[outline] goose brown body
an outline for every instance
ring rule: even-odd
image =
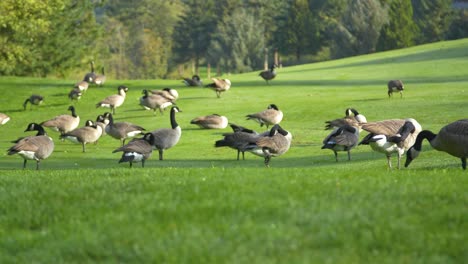
[[[77,128],[80,122],[80,118],[76,113],[74,106],[69,106],[68,110],[71,111],[71,115],[69,115],[65,114],[57,116],[49,120],[43,122],[40,124],[44,127],[47,127],[59,132],[62,134],[69,132]]]
[[[86,152],[85,144],[89,143],[93,143],[95,142],[101,137],[102,133],[102,128],[99,126],[93,123],[93,122],[89,120],[86,122],[86,126],[79,128],[64,134],[59,138],[64,139],[66,139],[72,142],[82,144],[82,152]]]
[[[249,120],[253,120],[259,123],[262,127],[264,124],[267,128],[271,125],[279,124],[282,121],[283,117],[283,112],[274,104],[270,104],[267,109],[260,112],[255,113],[246,115],[248,121]]]
[[[228,120],[227,117],[216,114],[211,114],[213,115],[202,116],[192,119],[190,123],[199,126],[200,128],[211,129],[222,129],[226,128],[228,124]]]
[[[106,118],[110,121],[109,122],[105,129],[105,132],[112,137],[121,141],[121,145],[123,146],[124,145],[127,138],[133,137],[144,132],[145,130],[143,127],[133,124],[129,122],[115,122],[111,113],[105,113],[104,116]]]
[[[113,115],[114,113],[115,115],[115,109],[121,106],[124,102],[126,97],[126,93],[128,92],[128,87],[122,85],[118,87],[118,94],[111,95],[105,98],[96,104],[96,107],[106,107],[111,109]]]

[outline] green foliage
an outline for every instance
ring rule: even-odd
[[[411,2],[413,6],[414,13],[414,17],[415,21],[418,25],[420,34],[417,39],[417,43],[426,43],[438,41],[443,40],[452,21],[452,15],[453,15],[451,6],[453,1],[449,0],[412,0]]]
[[[424,142],[423,152],[407,169],[387,170],[385,156],[363,145],[352,150],[352,160],[347,162],[341,152],[337,163],[331,151],[320,149],[322,140],[330,132],[324,130],[324,121],[344,116],[344,108],[355,107],[371,121],[395,118],[414,117],[426,129],[436,131],[449,122],[466,117],[464,109],[467,99],[468,39],[464,39],[338,60],[278,69],[278,76],[268,87],[256,72],[229,76],[234,86],[219,100],[210,89],[185,87],[176,80],[112,81],[103,88],[91,87],[75,105],[83,123],[107,110],[94,108],[94,104],[105,96],[115,93],[117,85],[124,84],[130,87],[125,104],[117,109],[116,120],[139,124],[150,130],[169,126],[169,114],[155,115],[138,107],[137,100],[143,88],[168,86],[178,90],[181,98],[176,102],[182,111],[176,117],[183,130],[180,143],[166,152],[164,162],[151,157],[144,168],[117,163],[120,155],[112,152],[120,143],[107,136],[87,146],[87,153],[82,153],[80,144],[58,141],[58,133],[46,130],[56,143],[56,149],[50,158],[42,162],[40,171],[35,171],[31,161],[23,171],[21,157],[3,155],[0,160],[0,263],[38,262],[43,263],[115,263],[119,262],[156,263],[466,263],[466,234],[468,219],[467,171],[462,171],[459,159],[432,149]],[[246,153],[246,160],[236,161],[234,150],[213,147],[214,142],[231,129],[202,130],[189,123],[194,117],[214,113],[226,115],[231,122],[262,131],[256,123],[245,119],[245,115],[262,109],[275,102],[285,114],[281,125],[293,133],[292,148],[283,156],[273,159],[270,168],[265,168],[261,158]],[[2,77],[0,81],[0,111],[11,116],[12,120],[1,127],[0,149],[6,150],[17,137],[30,134],[23,132],[28,122],[40,122],[65,112],[70,103],[66,96],[74,80]],[[406,83],[404,97],[388,99],[386,81],[397,76]],[[45,95],[45,104],[23,112],[21,104],[32,92]]]

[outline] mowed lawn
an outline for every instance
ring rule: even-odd
[[[256,72],[227,76],[232,82],[232,88],[218,99],[213,91],[206,88],[187,88],[178,80],[108,81],[104,87],[90,87],[80,101],[73,103],[66,97],[73,84],[83,76],[72,76],[66,80],[8,77],[0,77],[0,111],[11,116],[12,120],[0,128],[0,149],[5,150],[0,158],[0,263],[86,263],[90,262],[181,263],[468,263],[468,172],[462,170],[460,159],[434,150],[424,141],[422,154],[407,168],[388,170],[384,154],[373,152],[368,145],[354,148],[349,162],[345,152],[341,152],[337,163],[331,150],[321,150],[322,141],[329,131],[324,130],[325,121],[342,117],[346,108],[354,107],[370,121],[411,117],[436,134],[445,124],[468,117],[468,39],[464,39],[339,60],[277,69],[278,77],[267,85]],[[165,152],[165,160],[158,161],[156,152],[146,163],[145,169],[136,163],[131,170],[127,163],[118,164],[121,153],[111,153],[120,145],[118,141],[107,136],[100,139],[97,145],[89,144],[83,154],[80,145],[58,139],[58,132],[46,130],[55,142],[55,153],[41,163],[41,171],[35,171],[35,162],[28,161],[27,169],[22,169],[23,160],[18,156],[7,156],[6,151],[16,138],[34,133],[23,131],[30,122],[41,122],[67,112],[68,105],[74,104],[83,124],[108,110],[94,106],[101,99],[116,92],[121,83],[130,88],[124,105],[116,110],[115,120],[135,123],[151,130],[169,126],[169,112],[153,114],[137,105],[142,89],[176,88],[179,93],[177,120],[183,131],[179,144]],[[231,129],[203,130],[189,123],[198,116],[216,113],[227,116],[230,122],[261,131],[265,130],[253,121],[245,119],[245,115],[263,110],[274,102],[285,113],[281,125],[293,134],[291,149],[285,155],[271,159],[270,168],[265,168],[262,158],[246,153],[246,160],[236,161],[236,151],[226,148],[214,148],[214,142]],[[388,99],[386,84],[389,79],[401,79],[406,84],[402,99],[396,94]],[[23,111],[23,101],[33,93],[45,96],[44,105]],[[211,81],[202,75],[205,84]],[[396,168],[396,156],[391,160]]]

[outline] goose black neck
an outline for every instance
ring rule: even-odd
[[[112,114],[109,113],[108,117],[109,121],[109,125],[111,126],[115,123],[114,122]]]
[[[428,130],[424,130],[420,132],[417,137],[415,143],[413,147],[418,151],[421,151],[422,147],[422,141],[425,139],[427,139],[430,143],[437,135],[432,132]]]
[[[26,99],[23,105],[24,108],[26,108],[27,104],[30,100],[29,98],[27,99]]]
[[[175,116],[176,112],[175,108],[172,108],[170,113],[170,117],[171,125],[172,129],[176,129],[174,128],[178,127],[178,123],[176,121]]]
[[[72,115],[72,116],[76,118],[77,117],[76,112],[74,107],[73,107],[69,109],[71,111]]]
[[[36,135],[37,136],[41,136],[46,135],[46,133],[44,129],[41,125],[34,123],[33,128],[31,129],[29,129],[29,126],[27,131],[34,131],[32,130],[38,131]]]

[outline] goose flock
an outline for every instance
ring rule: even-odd
[[[18,154],[23,160],[23,170],[30,159],[36,161],[36,169],[39,170],[41,161],[46,159],[54,152],[55,143],[47,134],[45,128],[59,132],[61,141],[67,140],[82,146],[82,152],[86,152],[86,144],[96,144],[100,138],[107,135],[119,141],[119,147],[112,151],[113,153],[122,152],[119,163],[128,162],[132,168],[134,163],[141,162],[142,168],[151,156],[153,151],[158,150],[159,160],[164,160],[164,152],[177,145],[182,135],[182,130],[176,119],[176,114],[183,111],[176,104],[179,94],[175,89],[167,88],[160,90],[143,90],[138,104],[145,109],[162,113],[170,107],[169,126],[148,132],[143,126],[124,121],[117,122],[113,120],[117,109],[124,104],[129,88],[123,84],[117,87],[117,93],[107,96],[96,104],[97,108],[102,107],[109,108],[108,112],[98,115],[95,120],[86,120],[85,125],[79,128],[80,118],[74,106],[67,108],[72,114],[62,114],[41,122],[28,124],[25,131],[37,131],[36,135],[27,136],[13,141],[14,145],[7,150],[8,155]],[[344,117],[325,121],[325,130],[332,130],[323,140],[322,149],[329,149],[333,151],[335,162],[339,161],[338,152],[347,152],[347,160],[351,160],[351,151],[360,145],[369,145],[372,150],[386,155],[388,169],[393,169],[391,159],[392,155],[397,155],[397,168],[401,169],[401,159],[406,152],[405,168],[421,153],[423,139],[427,139],[432,147],[461,159],[462,168],[466,170],[466,159],[468,155],[468,119],[458,120],[443,127],[437,135],[428,130],[423,130],[421,125],[413,118],[383,120],[370,122],[354,108],[346,108]],[[221,138],[214,141],[214,148],[227,147],[237,151],[237,160],[245,159],[245,151],[263,158],[265,167],[269,167],[272,158],[282,156],[290,149],[292,141],[292,133],[279,125],[283,119],[283,113],[276,104],[271,103],[265,109],[245,115],[246,120],[251,120],[266,128],[263,133],[231,123],[226,116],[215,114],[195,117],[189,123],[203,129],[223,129],[230,126],[233,132],[223,133]],[[94,62],[91,62],[91,72],[86,74],[82,81],[76,83],[68,95],[71,100],[78,100],[88,89],[90,84],[103,86],[106,80],[103,67],[102,74],[94,74]],[[218,98],[231,88],[231,81],[227,79],[211,78],[213,82],[204,86],[214,90]],[[23,106],[25,111],[28,104],[38,106],[44,101],[44,96],[33,94],[24,101]],[[402,95],[403,85],[401,81],[393,80],[388,83],[388,96],[397,91]],[[272,65],[270,69],[259,74],[268,84],[276,75],[276,65]],[[184,78],[184,84],[190,86],[203,87],[202,81],[197,74],[190,78]],[[0,125],[5,125],[11,118],[0,112]],[[360,140],[361,132],[368,133]]]

